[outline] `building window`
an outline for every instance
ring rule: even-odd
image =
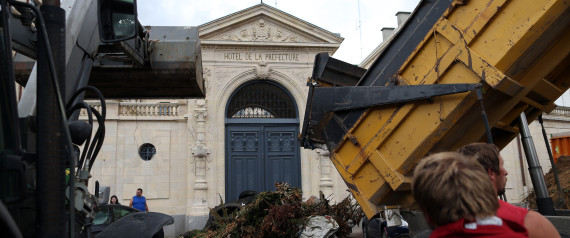
[[[248,84],[239,89],[233,96],[228,106],[226,114],[228,118],[296,118],[296,108],[295,104],[288,93],[278,86],[272,83],[262,81]]]
[[[143,160],[148,161],[152,159],[152,157],[156,154],[156,150],[155,146],[149,143],[145,143],[139,147],[139,155]]]
[[[256,107],[247,107],[242,109],[241,109],[235,113],[232,117],[233,118],[274,118],[275,116],[271,114],[272,113],[262,108]]]

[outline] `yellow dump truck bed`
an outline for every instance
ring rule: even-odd
[[[315,87],[337,87],[344,91],[348,88],[440,84],[481,83],[484,89],[483,100],[494,142],[501,148],[510,142],[518,133],[518,118],[523,111],[530,122],[543,112],[554,110],[554,101],[570,87],[570,2],[562,0],[497,0],[465,1],[440,0],[436,1],[422,1],[375,62],[364,74],[357,69],[344,69],[344,73],[353,75],[343,82],[342,75],[326,77],[322,73],[324,67],[316,62],[313,76]],[[421,158],[432,152],[454,150],[463,145],[477,141],[486,141],[486,133],[475,91],[432,97],[431,99],[361,108],[337,107],[340,103],[332,103],[329,109],[316,110],[318,98],[336,96],[311,88],[301,138],[303,144],[306,148],[325,144],[331,152],[331,160],[369,218],[375,214],[385,205],[409,206],[413,204],[410,188],[410,179],[415,166]]]

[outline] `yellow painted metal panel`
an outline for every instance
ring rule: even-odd
[[[570,55],[570,43],[569,2],[561,0],[490,0],[486,1],[461,1],[467,4],[456,4],[445,13],[417,46],[395,76],[399,84],[408,85],[466,83],[483,83],[485,88],[484,101],[490,124],[497,133],[497,145],[504,146],[516,135],[517,128],[511,126],[521,112],[526,111],[532,121],[540,111],[552,110],[554,101],[570,86]],[[412,205],[409,183],[412,171],[417,162],[428,153],[444,150],[453,150],[464,144],[485,139],[485,131],[480,116],[481,109],[474,92],[432,98],[428,101],[369,108],[362,116],[333,151],[331,157],[333,163],[368,216],[373,216],[383,205]],[[348,139],[349,135],[355,138],[360,144],[355,145]]]

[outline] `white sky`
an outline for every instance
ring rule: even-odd
[[[358,64],[382,41],[381,28],[386,27],[397,27],[397,20],[395,14],[399,11],[412,12],[420,0],[265,0],[264,3],[274,7],[331,32],[340,33],[344,41],[333,57],[354,64]],[[197,26],[260,3],[261,0],[137,0],[139,21],[142,25],[161,26]],[[570,106],[570,96],[567,91],[563,96],[556,101],[557,105]],[[360,4],[360,19],[359,16],[359,8]]]
[[[413,11],[420,0],[264,0],[264,3],[334,33],[340,33],[344,40],[334,57],[353,64],[358,64],[382,41],[381,28],[386,27],[396,27],[397,23],[395,14],[399,11]],[[161,26],[197,26],[258,4],[261,0],[137,0],[138,8],[138,18],[142,25]],[[360,1],[360,23],[362,30],[359,30],[359,12],[358,5]],[[362,32],[362,46],[360,42],[360,32]]]

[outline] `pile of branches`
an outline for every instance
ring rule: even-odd
[[[195,231],[185,234],[183,237],[296,237],[302,232],[310,216],[327,216],[335,220],[339,226],[339,230],[335,233],[337,237],[345,237],[351,233],[352,227],[360,222],[364,215],[358,204],[349,196],[339,203],[333,205],[329,205],[329,200],[321,193],[318,199],[314,197],[304,202],[302,200],[302,193],[300,189],[291,187],[286,183],[275,183],[276,191],[265,192],[259,193],[255,199],[241,209],[229,214],[225,212],[221,215],[211,212],[214,217],[214,230]]]
[[[555,209],[570,209],[570,156],[560,156],[557,161],[555,165],[557,170],[561,188],[559,192],[555,179],[553,168],[544,176],[548,192],[553,201]],[[527,197],[522,200],[532,209],[537,209],[536,196],[535,191],[531,191]]]

